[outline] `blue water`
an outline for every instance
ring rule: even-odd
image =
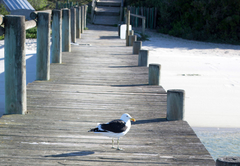
[[[240,128],[234,128],[236,129],[230,128],[193,128],[193,129],[213,158],[215,161],[218,157],[227,156],[240,156]]]

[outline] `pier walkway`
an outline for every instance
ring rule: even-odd
[[[166,121],[166,104],[167,96],[165,90],[160,86],[148,86],[148,67],[137,67],[138,55],[132,55],[132,47],[126,47],[125,40],[121,40],[117,35],[117,28],[97,25],[88,25],[89,30],[85,31],[81,39],[77,39],[77,44],[72,45],[72,51],[69,53],[63,53],[63,64],[51,64],[51,79],[48,81],[36,81],[27,85],[27,104],[28,114],[24,115],[6,115],[0,118],[0,165],[95,165],[109,165],[113,166],[126,165],[215,165],[214,161],[186,121]],[[138,121],[132,123],[131,130],[120,141],[120,147],[124,149],[122,152],[115,149],[111,149],[111,139],[97,134],[87,132],[90,128],[94,127],[99,123],[107,122],[113,119],[118,119],[124,113],[128,113]]]

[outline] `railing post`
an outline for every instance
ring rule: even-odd
[[[50,14],[48,13],[42,12],[38,12],[37,32],[37,58],[36,63],[37,61],[36,68],[36,79],[39,80],[49,80],[50,78]]]
[[[86,7],[82,6],[81,7],[81,12],[82,10],[81,15],[81,33],[84,33],[84,28],[85,22],[84,17],[85,19],[84,14],[85,16],[84,12],[85,14],[85,9],[84,8]]]
[[[76,7],[76,38],[81,38],[81,7],[77,6],[79,7]]]
[[[167,120],[171,121],[176,120],[183,120],[184,116],[184,108],[185,92],[184,90],[174,89],[167,91]]]
[[[25,18],[26,17],[22,16],[9,15],[4,17],[5,31],[5,42],[4,47],[5,53],[4,51],[5,71],[5,114],[24,114],[27,112],[26,103],[26,62],[25,55],[26,57],[25,48],[25,41],[26,37],[25,24]]]
[[[159,64],[149,64],[149,85],[160,85],[160,77],[161,65]]]
[[[62,51],[65,52],[71,52],[71,38],[70,33],[71,35],[70,22],[70,15],[71,17],[70,10],[68,9],[63,9],[62,12]]]
[[[52,48],[51,52],[52,58],[52,63],[62,63],[62,11],[60,10],[53,10],[52,13],[53,17],[52,24]]]
[[[130,30],[129,35],[134,35],[134,30]]]
[[[129,35],[130,31],[129,33],[130,19],[130,11],[128,8],[127,13],[127,24],[126,37],[126,46],[129,46]]]
[[[71,41],[72,43],[76,43],[76,9],[73,7],[71,7]]]
[[[94,17],[95,5],[96,1],[94,0],[92,0],[92,4],[91,15],[91,23],[93,23]]]
[[[147,19],[143,18],[142,19],[142,36],[146,35],[145,34],[145,20]]]
[[[88,5],[84,5],[84,12],[85,10],[84,17],[84,28],[88,27],[86,26],[87,20],[87,15]]]

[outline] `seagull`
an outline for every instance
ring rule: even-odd
[[[114,138],[117,138],[117,150],[121,150],[123,149],[119,148],[119,141],[120,137],[124,136],[130,130],[131,126],[131,121],[135,122],[136,120],[129,115],[128,113],[124,113],[121,117],[120,119],[113,120],[107,123],[103,124],[97,124],[99,125],[95,128],[89,130],[88,132],[100,133],[105,136],[111,137],[112,139],[112,148],[116,148],[114,146]]]

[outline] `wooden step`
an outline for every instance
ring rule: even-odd
[[[108,16],[96,15],[94,20],[94,24],[103,25],[117,25],[119,22],[119,16]]]
[[[119,16],[120,15],[120,11],[119,7],[107,7],[99,6],[101,7],[96,7],[95,9],[95,13],[96,15],[100,15],[115,16]]]

